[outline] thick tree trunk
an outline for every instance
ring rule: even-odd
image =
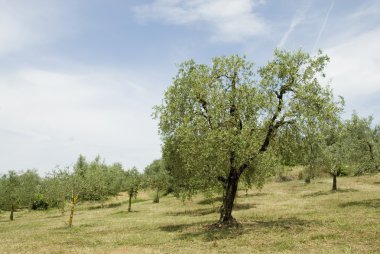
[[[13,221],[14,219],[14,204],[12,204],[11,207],[10,220]]]
[[[133,195],[131,192],[129,195],[129,199],[128,212],[131,212],[131,204]]]
[[[219,225],[232,225],[236,223],[235,219],[232,216],[232,211],[238,187],[239,175],[235,172],[230,172],[230,176],[228,177],[227,182],[224,199],[223,201],[223,205],[221,209],[221,213],[219,221]]]
[[[154,198],[154,203],[159,203],[159,188],[157,188],[156,195],[155,200]]]
[[[337,174],[335,173],[331,175],[333,176],[333,178],[332,191],[337,191]]]

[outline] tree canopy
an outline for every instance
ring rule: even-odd
[[[334,122],[339,116],[343,101],[335,101],[330,88],[320,84],[320,80],[325,76],[323,72],[329,58],[320,52],[314,57],[299,50],[294,52],[275,50],[274,59],[258,69],[245,58],[236,55],[214,58],[211,65],[199,64],[192,60],[182,63],[172,84],[165,93],[163,104],[156,107],[156,114],[160,121],[159,126],[164,145],[163,156],[176,182],[175,190],[189,197],[199,190],[222,189],[224,198],[220,223],[234,221],[231,214],[240,176],[248,173],[253,182],[262,184],[267,175],[271,173],[275,150],[270,147],[279,131],[294,126],[301,130],[313,128],[317,129],[324,125]]]

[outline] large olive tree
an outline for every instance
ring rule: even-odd
[[[341,107],[335,103],[330,89],[320,85],[319,80],[324,76],[323,70],[329,58],[320,52],[315,57],[301,51],[291,52],[275,50],[274,59],[261,68],[257,68],[243,57],[235,56],[213,58],[212,65],[198,64],[192,60],[182,63],[172,85],[166,91],[162,105],[156,107],[156,114],[160,121],[159,126],[163,142],[163,156],[175,180],[176,190],[191,195],[200,190],[208,190],[222,187],[224,195],[219,222],[221,225],[235,222],[232,212],[235,197],[237,193],[239,180],[243,174],[249,174],[254,182],[261,182],[269,174],[274,156],[270,145],[279,130],[287,126],[296,125],[306,127],[310,125],[316,126],[328,123],[330,118],[335,118]]]

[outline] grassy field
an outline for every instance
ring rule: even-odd
[[[154,204],[149,194],[143,193],[133,204],[131,213],[126,212],[127,208],[126,196],[110,200],[107,207],[102,209],[96,204],[87,203],[79,205],[74,218],[74,228],[67,228],[68,213],[63,218],[57,210],[28,212],[24,211],[16,212],[14,222],[8,221],[8,212],[0,212],[0,253],[380,253],[380,174],[368,176],[338,178],[338,192],[330,193],[331,179],[319,179],[308,185],[300,181],[266,184],[261,191],[251,189],[246,196],[242,190],[237,199],[234,216],[241,224],[240,228],[220,229],[213,227],[219,216],[217,212],[220,203],[215,199],[207,199],[202,196],[197,196],[191,201],[183,202],[171,196],[162,198],[160,204]]]

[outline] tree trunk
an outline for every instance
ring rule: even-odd
[[[14,204],[11,204],[11,208],[10,219],[12,222],[14,219]]]
[[[61,216],[64,216],[65,214],[65,205],[64,200],[61,205],[60,203],[60,208],[59,209],[61,213]]]
[[[219,221],[219,225],[232,225],[236,223],[235,219],[232,216],[232,211],[238,187],[239,176],[238,175],[232,168],[229,176],[227,180],[227,182],[224,199],[223,201],[223,205],[221,209],[221,213]]]
[[[157,188],[156,195],[155,200],[154,198],[154,203],[159,203],[159,188]]]
[[[77,204],[78,198],[79,196],[78,195],[74,196],[73,192],[72,194],[71,201],[71,205],[70,214],[68,226],[71,227],[72,227],[73,221],[74,212],[76,204]]]
[[[331,175],[333,176],[333,178],[332,191],[337,191],[337,174],[335,173]]]
[[[129,199],[128,212],[131,212],[131,204],[133,195],[132,192],[129,194]]]

